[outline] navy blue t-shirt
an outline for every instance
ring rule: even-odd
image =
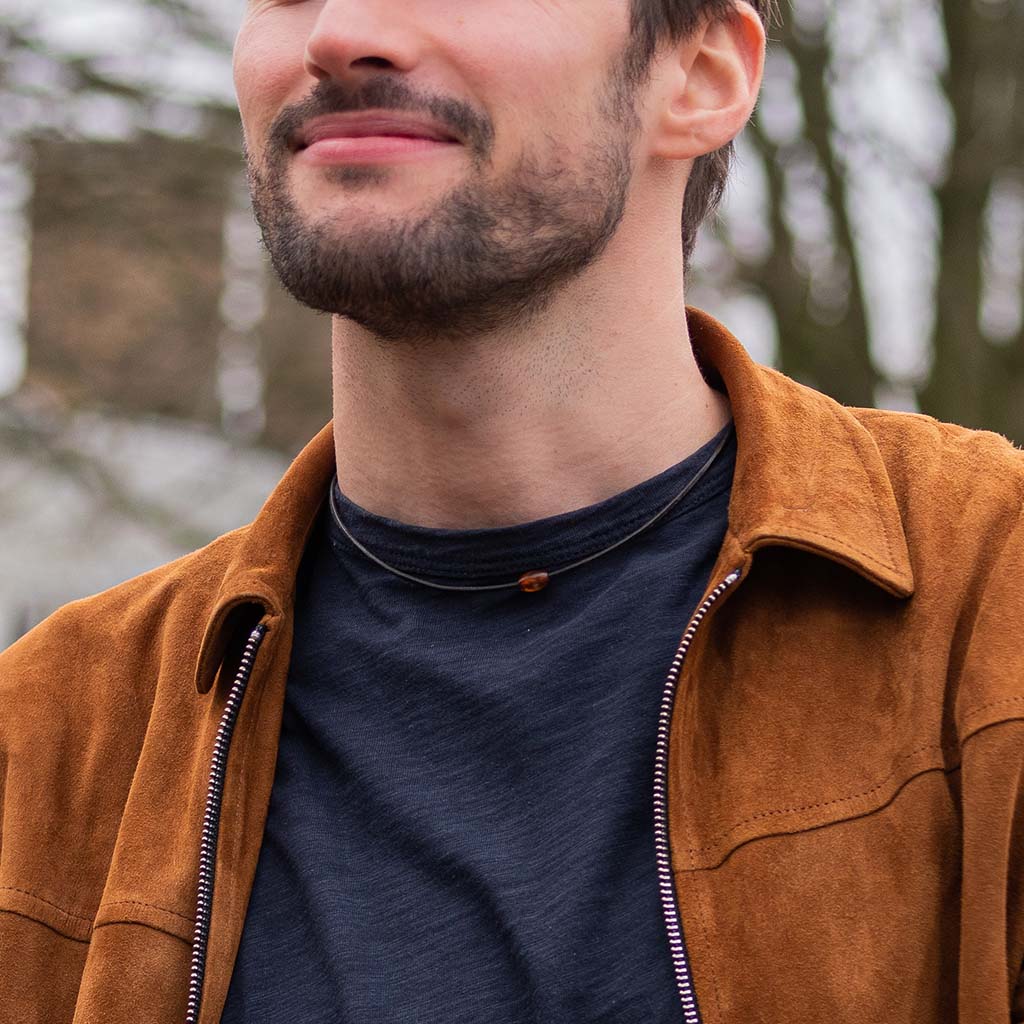
[[[364,557],[340,531],[325,503],[298,573],[294,640],[274,782],[256,875],[222,1021],[231,1024],[677,1024],[682,1017],[658,889],[653,824],[653,781],[659,708],[676,648],[708,581],[724,536],[735,457],[731,425],[691,457],[641,484],[593,506],[517,526],[471,530],[429,529],[376,516],[336,493],[344,526],[372,552],[398,569],[439,582],[479,584],[516,580],[523,571],[558,568],[601,550],[639,527],[681,490],[729,431],[728,444],[699,484],[654,527],[594,561],[554,577],[544,591],[445,592],[402,579]]]

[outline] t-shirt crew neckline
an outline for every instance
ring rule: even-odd
[[[336,477],[332,483],[335,502],[347,530],[372,553],[395,568],[440,582],[486,583],[542,567],[548,572],[592,555],[625,538],[663,508],[704,465],[728,432],[731,436],[714,462],[693,489],[643,536],[655,533],[668,522],[699,515],[702,506],[731,487],[736,453],[736,434],[730,422],[700,449],[668,469],[601,502],[561,514],[511,526],[477,529],[442,529],[410,524],[372,513],[345,497]],[[339,528],[329,510],[325,509],[330,539],[337,555],[355,556],[368,562]]]

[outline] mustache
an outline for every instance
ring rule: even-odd
[[[282,160],[296,147],[302,126],[310,119],[326,115],[378,109],[427,114],[478,149],[487,149],[493,137],[493,128],[469,108],[450,100],[436,99],[419,95],[396,78],[382,76],[368,79],[355,88],[350,88],[333,79],[321,80],[307,98],[282,110],[273,122],[267,138],[267,155],[270,160]]]

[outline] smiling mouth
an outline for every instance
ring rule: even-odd
[[[458,141],[447,128],[437,122],[384,111],[374,111],[369,113],[323,116],[312,120],[303,125],[297,136],[295,150],[302,151],[322,142],[342,139],[377,138],[395,138],[441,142],[454,142]]]
[[[300,149],[295,156],[304,163],[315,165],[341,165],[339,164],[398,162],[423,158],[442,153],[446,149],[461,146],[454,140],[441,140],[417,135],[377,134],[373,135],[346,136],[330,135],[311,142]]]
[[[456,140],[448,139],[439,139],[425,135],[394,130],[378,130],[376,131],[354,131],[350,133],[342,133],[325,135],[308,141],[301,141],[297,147],[297,151],[301,151],[321,143],[343,142],[367,139],[399,139],[434,142],[452,143]]]

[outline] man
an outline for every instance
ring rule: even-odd
[[[277,273],[299,301],[333,314],[334,421],[300,455],[254,522],[183,559],[58,612],[0,657],[3,812],[0,846],[0,1006],[13,1022],[613,1022],[1001,1022],[1024,1019],[1018,976],[1024,952],[1024,656],[1021,645],[1024,455],[1003,438],[910,415],[847,408],[752,361],[722,325],[683,304],[683,273],[698,224],[720,196],[730,144],[753,110],[764,61],[766,6],[694,0],[482,0],[470,5],[389,0],[251,0],[235,48],[235,70],[255,210]]]

